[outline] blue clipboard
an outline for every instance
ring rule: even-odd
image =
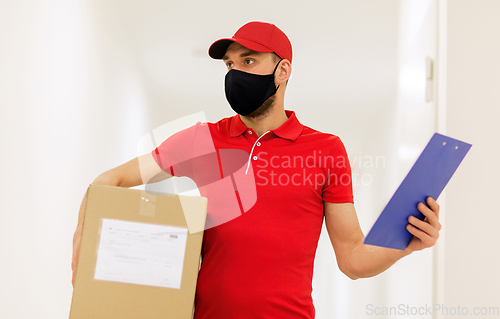
[[[435,133],[407,175],[388,203],[364,240],[365,244],[397,249],[405,250],[414,235],[407,231],[408,217],[412,215],[422,220],[425,216],[417,208],[418,202],[426,203],[426,197],[437,199],[468,152],[472,145],[440,134]]]

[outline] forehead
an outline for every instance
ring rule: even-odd
[[[267,53],[253,51],[238,43],[234,42],[229,45],[223,58],[221,59],[225,60],[236,57],[244,57],[252,55],[253,56],[263,56]]]

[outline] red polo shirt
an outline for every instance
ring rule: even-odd
[[[163,170],[175,176],[189,176],[198,185],[201,195],[208,198],[207,222],[202,249],[202,263],[198,278],[195,302],[195,319],[200,319],[315,318],[315,311],[311,295],[314,259],[324,217],[324,201],[338,203],[353,202],[351,171],[344,145],[337,136],[320,132],[299,123],[293,111],[286,111],[288,120],[278,128],[258,137],[256,133],[244,125],[238,115],[223,119],[216,123],[199,123],[170,137],[151,153]]]

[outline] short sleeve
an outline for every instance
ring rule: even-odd
[[[346,202],[354,203],[353,194],[351,168],[348,156],[344,144],[337,136],[333,143],[332,148],[325,169],[327,178],[327,182],[323,189],[323,200],[328,202],[337,203],[348,203]]]
[[[208,125],[207,123],[202,123],[198,123],[190,127],[180,131],[172,135],[166,139],[156,148],[152,152],[153,157],[158,165],[167,173],[173,176],[182,177],[182,176],[193,177],[195,166],[203,166],[207,160],[206,159],[213,156],[215,149]]]

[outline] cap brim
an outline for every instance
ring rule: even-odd
[[[248,40],[239,38],[226,38],[215,41],[210,47],[209,50],[209,56],[215,59],[222,59],[226,53],[227,49],[231,43],[236,42],[249,49],[258,52],[273,52],[272,50],[260,44],[253,41]]]

